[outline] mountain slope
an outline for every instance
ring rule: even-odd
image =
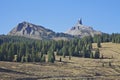
[[[68,34],[81,37],[88,36],[101,35],[102,33],[102,32],[94,30],[92,27],[85,26],[82,24],[82,20],[78,20],[77,24],[73,27],[65,32],[67,34]]]
[[[9,35],[20,36],[29,37],[27,38],[41,39],[45,39],[52,38],[53,35],[55,35],[55,32],[49,29],[47,29],[42,26],[35,25],[28,22],[23,22],[21,23],[20,23],[13,29],[7,34]]]
[[[42,40],[45,39],[50,40],[48,39],[53,39],[57,40],[64,39],[64,40],[72,38],[72,36],[67,34],[61,33],[56,33],[53,31],[42,26],[37,25],[27,22],[23,22],[21,23],[20,23],[8,33],[8,35],[17,36],[21,36],[29,38],[38,39]]]

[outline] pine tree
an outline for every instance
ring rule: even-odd
[[[97,47],[100,48],[101,48],[101,43],[99,39],[98,39],[97,43]]]
[[[7,55],[6,46],[7,44],[5,42],[3,45],[2,43],[1,50],[1,56],[0,54],[1,61],[6,61],[7,59]]]
[[[76,46],[74,52],[73,56],[79,56],[79,53],[78,46]]]
[[[63,49],[61,49],[57,51],[57,55],[62,56],[63,55],[62,50]]]
[[[103,53],[101,56],[101,59],[105,58],[104,57]]]
[[[20,52],[18,52],[22,55],[25,55],[26,51],[26,48],[24,43],[20,43]]]
[[[70,46],[68,50],[69,52],[68,51],[69,55],[69,60],[71,60],[71,58],[74,52],[74,50],[72,46]]]
[[[35,54],[35,49],[32,45],[32,49],[31,60],[33,62],[35,62],[36,55]]]
[[[8,61],[12,61],[14,57],[14,53],[13,55],[14,52],[12,46],[11,46],[8,51],[7,58]]]
[[[46,62],[46,58],[44,54],[41,59],[41,62]]]
[[[55,57],[54,52],[50,51],[48,51],[48,62],[54,63],[55,59]]]
[[[66,57],[67,49],[65,46],[62,48],[63,57],[65,58]]]
[[[94,58],[93,52],[91,52],[90,57],[90,58]]]
[[[27,62],[28,62],[28,56],[27,54],[24,58],[24,61]]]
[[[39,53],[35,53],[34,56],[35,62],[40,62],[43,55],[44,54],[37,52]]]
[[[87,50],[91,50],[92,48],[92,43],[89,43],[87,46]]]
[[[1,49],[0,50],[0,62],[2,60],[2,56]]]
[[[90,58],[91,51],[90,50],[86,50],[85,52],[85,56],[83,57],[87,58]]]
[[[100,57],[100,53],[98,48],[95,52],[94,58],[97,59],[101,58]]]
[[[62,59],[61,56],[59,62],[62,62]]]
[[[82,57],[84,57],[85,59],[86,53],[86,49],[87,48],[83,47],[82,52]]]
[[[28,46],[26,46],[26,50],[25,57],[25,62],[29,62],[30,60],[29,54],[29,50]]]
[[[25,62],[25,58],[24,54],[21,58],[21,61],[22,63]]]

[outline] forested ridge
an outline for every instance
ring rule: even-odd
[[[57,41],[53,40],[37,40],[21,37],[16,36],[0,35],[0,61],[7,61],[24,62],[50,62],[54,63],[56,54],[57,55],[59,56],[63,56],[62,58],[66,58],[64,57],[69,56],[69,59],[72,59],[72,56],[88,58],[94,58],[96,59],[101,58],[100,55],[99,48],[102,47],[101,44],[103,42],[107,42],[120,43],[120,34],[116,33],[114,33],[110,35],[110,34],[97,35],[93,37],[89,36],[90,37],[86,37],[79,39],[81,38],[77,38],[67,41],[61,40]],[[92,43],[97,43],[98,49],[94,50],[92,48]],[[48,61],[46,61],[46,54],[48,57]],[[61,61],[61,57],[60,60]]]

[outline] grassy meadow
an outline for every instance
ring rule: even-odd
[[[62,57],[62,62],[59,62],[59,59],[61,56],[56,56],[56,60],[55,63],[27,63],[11,62],[7,62],[1,61],[0,64],[0,80],[120,80],[120,44],[112,43],[102,43],[102,47],[100,48],[99,48],[101,56],[103,56],[103,59],[92,59],[88,58],[72,57],[70,61],[68,57],[64,58]],[[93,50],[97,48],[97,44],[95,43],[93,43]]]

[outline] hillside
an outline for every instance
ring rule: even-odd
[[[60,56],[56,56],[56,60],[57,59],[54,64],[52,63],[25,63],[9,62],[5,62],[1,61],[0,64],[0,78],[3,80],[23,80],[39,80],[44,79],[46,80],[61,79],[59,80],[63,79],[67,80],[71,79],[75,79],[80,80],[78,79],[85,80],[89,79],[92,80],[119,80],[120,78],[120,44],[113,43],[109,42],[111,43],[102,43],[102,48],[100,48],[100,54],[103,54],[105,58],[106,59],[92,59],[88,58],[72,57],[70,61],[68,57],[64,58],[62,58],[62,62],[58,62]],[[93,47],[94,49],[97,48],[96,45],[96,43],[93,43]],[[111,66],[108,64],[111,63]],[[111,58],[112,56],[112,60]],[[104,63],[104,67],[103,65]]]

